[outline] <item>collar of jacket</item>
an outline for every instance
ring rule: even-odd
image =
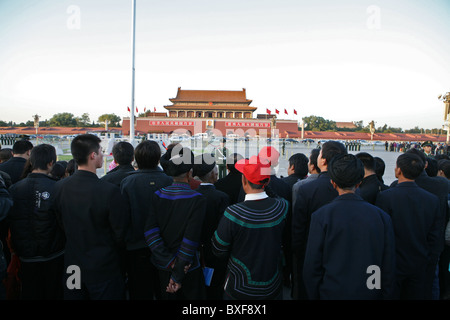
[[[163,172],[163,170],[158,167],[157,168],[151,169],[139,169],[134,171],[130,173],[131,176],[131,174],[148,173],[159,172]]]
[[[414,187],[418,186],[415,181],[405,181],[401,183],[397,183],[397,187]]]
[[[131,164],[128,164],[124,165],[120,165],[114,168],[107,173],[107,174],[110,173],[120,171],[129,171],[130,169],[134,170],[134,168]]]
[[[87,177],[99,179],[97,175],[97,174],[94,173],[90,171],[84,170],[83,170],[77,169],[72,176],[77,175],[75,176]]]
[[[339,196],[334,199],[335,201],[346,200],[359,200],[364,201],[361,196],[353,192],[354,193],[347,193]]]

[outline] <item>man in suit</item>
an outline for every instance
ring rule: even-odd
[[[396,250],[396,298],[411,300],[416,299],[424,300],[430,297],[433,279],[429,273],[435,270],[438,259],[442,249],[441,244],[442,228],[441,228],[439,200],[437,196],[419,187],[414,181],[423,173],[425,165],[420,157],[412,153],[406,153],[399,156],[396,163],[395,174],[398,181],[397,185],[380,193],[375,204],[391,216],[394,227]]]
[[[120,266],[119,249],[124,247],[125,231],[129,223],[129,210],[119,188],[113,184],[100,180],[95,171],[103,166],[103,153],[100,144],[101,140],[97,136],[90,134],[83,134],[74,138],[71,144],[72,155],[78,165],[78,170],[71,176],[57,182],[55,186],[55,196],[54,200],[56,214],[62,223],[66,235],[65,260],[65,267],[74,266],[79,267],[81,287],[73,289],[66,286],[64,295],[65,299],[120,300],[125,298],[125,285]]]
[[[449,211],[447,199],[448,199],[448,183],[446,179],[442,177],[429,177],[427,174],[425,169],[427,165],[427,157],[423,152],[415,148],[414,148],[407,151],[406,153],[417,154],[425,165],[424,169],[415,180],[415,183],[421,188],[435,195],[439,198],[439,225],[441,229],[441,234],[439,237],[439,241],[440,247],[438,251],[442,252],[445,244],[444,231],[449,218]],[[428,266],[426,273],[429,279],[435,279],[434,284],[432,280],[426,281],[426,284],[430,286],[426,291],[426,299],[438,299],[440,294],[439,285],[439,279],[443,278],[442,271],[449,267],[444,265],[437,267],[439,258],[433,257]],[[391,185],[391,188],[397,185],[399,181],[395,180]],[[436,276],[436,271],[439,267],[439,276]]]
[[[206,267],[214,269],[211,284],[206,289],[206,295],[207,299],[220,300],[223,298],[223,286],[225,278],[226,266],[226,261],[217,258],[212,252],[211,243],[211,239],[225,210],[229,204],[229,198],[227,194],[216,189],[214,184],[217,180],[218,174],[218,168],[212,157],[208,154],[204,154],[197,156],[194,160],[193,175],[198,177],[202,181],[200,186],[195,190],[205,196],[207,200],[207,205],[205,219],[203,224],[201,242],[201,249],[202,261]]]
[[[30,155],[33,145],[30,141],[26,140],[19,140],[14,143],[12,151],[14,156],[7,161],[0,164],[0,171],[6,172],[10,176],[12,184],[16,183],[21,178],[25,165],[26,161],[29,159]]]
[[[364,177],[364,166],[358,158],[350,154],[342,154],[333,158],[328,167],[332,185],[339,194],[332,202],[323,206],[312,214],[303,273],[303,278],[309,299],[347,300],[352,299],[391,299],[393,295],[395,270],[395,253],[394,232],[391,219],[384,211],[366,202],[355,192]],[[373,287],[368,285],[371,271],[375,266],[379,272],[379,281],[372,282]]]
[[[230,205],[234,204],[238,202],[239,195],[242,185],[242,173],[235,169],[235,163],[243,158],[239,153],[233,153],[227,157],[226,167],[227,165],[228,174],[224,177],[217,180],[214,184],[217,190],[222,191],[229,196]]]
[[[297,153],[292,155],[289,159],[288,176],[282,179],[285,182],[289,185],[292,193],[293,185],[297,182],[306,178],[308,174],[308,165],[309,159],[302,153]]]
[[[130,214],[131,218],[129,227],[127,230],[125,259],[125,263],[128,279],[128,289],[131,300],[151,300],[161,297],[160,292],[158,274],[156,267],[151,262],[151,252],[148,248],[144,236],[144,227],[152,201],[152,196],[156,191],[173,183],[173,179],[165,174],[158,166],[161,156],[161,149],[156,141],[146,140],[138,144],[135,150],[135,159],[139,170],[128,173],[128,176],[121,181],[120,189],[130,208]]]
[[[134,159],[134,149],[133,145],[128,142],[124,141],[120,141],[113,146],[112,152],[114,160],[118,165],[101,178],[102,180],[110,182],[120,187],[120,184],[123,179],[128,176],[131,172],[135,171],[132,163]]]
[[[366,152],[361,152],[355,155],[364,164],[364,168],[365,174],[363,179],[361,183],[356,191],[363,199],[370,203],[374,205],[375,204],[378,193],[383,189],[382,184],[379,180],[376,174],[375,169],[376,164],[375,160],[372,155]]]
[[[301,276],[303,267],[304,258],[309,231],[310,220],[312,213],[338,196],[338,192],[333,187],[330,181],[330,177],[327,171],[329,163],[333,157],[342,154],[347,154],[347,149],[342,143],[335,141],[326,141],[323,145],[318,156],[317,162],[321,172],[316,180],[310,182],[299,187],[297,194],[295,206],[292,211],[292,246],[293,256],[294,286],[293,295],[294,299],[307,299],[306,293]]]

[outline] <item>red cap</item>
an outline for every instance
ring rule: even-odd
[[[265,159],[271,163],[272,165],[276,166],[277,163],[278,165],[278,161],[280,154],[274,147],[270,146],[266,146],[261,149],[258,155],[261,159]]]
[[[253,156],[249,159],[242,159],[235,163],[235,168],[245,176],[248,181],[255,184],[264,185],[261,181],[265,179],[270,178],[271,168],[270,163],[266,159],[262,159],[258,156]]]

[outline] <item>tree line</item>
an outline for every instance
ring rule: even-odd
[[[74,116],[72,113],[65,112],[55,114],[48,120],[39,121],[39,127],[97,127],[104,126],[106,121],[108,121],[108,126],[113,127],[121,127],[121,117],[114,114],[104,114],[98,117],[97,122],[91,120],[88,113],[83,113],[80,117]],[[301,118],[305,124],[305,130],[310,131],[335,131],[358,132],[370,133],[370,124],[364,125],[363,121],[353,121],[355,128],[338,128],[335,121],[329,120],[319,116],[311,115],[311,116]],[[437,128],[431,129],[420,128],[417,126],[411,129],[404,130],[398,127],[392,127],[385,124],[383,126],[375,127],[375,131],[379,133],[405,133],[424,134],[422,133],[438,134],[442,133],[442,129]],[[0,127],[34,127],[34,120],[30,120],[26,122],[22,122],[18,124],[12,121],[8,122],[0,120]],[[140,114],[137,116],[145,116],[145,114]]]
[[[46,120],[39,121],[39,127],[97,127],[104,126],[106,121],[108,121],[108,126],[113,127],[121,127],[121,117],[114,114],[103,114],[98,117],[97,122],[93,121],[92,122],[88,113],[84,113],[78,117],[74,116],[74,114],[66,112],[58,113],[52,116],[49,120],[45,119]],[[35,125],[34,119],[26,122],[22,122],[18,124],[14,122],[10,121],[8,122],[0,120],[0,127],[34,127]]]
[[[319,116],[312,115],[307,117],[303,117],[302,119],[305,125],[305,130],[310,131],[328,131],[332,132],[337,131],[370,133],[370,123],[365,126],[362,120],[358,121],[353,121],[355,128],[338,128],[335,121],[329,120]],[[421,128],[418,126],[413,127],[415,128],[405,130],[399,127],[392,127],[385,124],[382,126],[374,127],[376,133],[401,133],[424,134],[438,134],[442,133],[443,129],[438,128],[430,129]]]

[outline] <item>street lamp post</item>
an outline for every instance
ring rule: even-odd
[[[36,145],[38,142],[38,134],[39,122],[40,116],[36,114],[37,115],[32,116],[34,117],[34,124],[36,131]]]
[[[446,143],[448,144],[450,140],[450,121],[448,115],[449,117],[450,109],[450,92],[448,92],[446,93],[438,96],[438,99],[444,102],[445,107],[444,108],[444,119],[445,125],[447,128],[447,134]]]

